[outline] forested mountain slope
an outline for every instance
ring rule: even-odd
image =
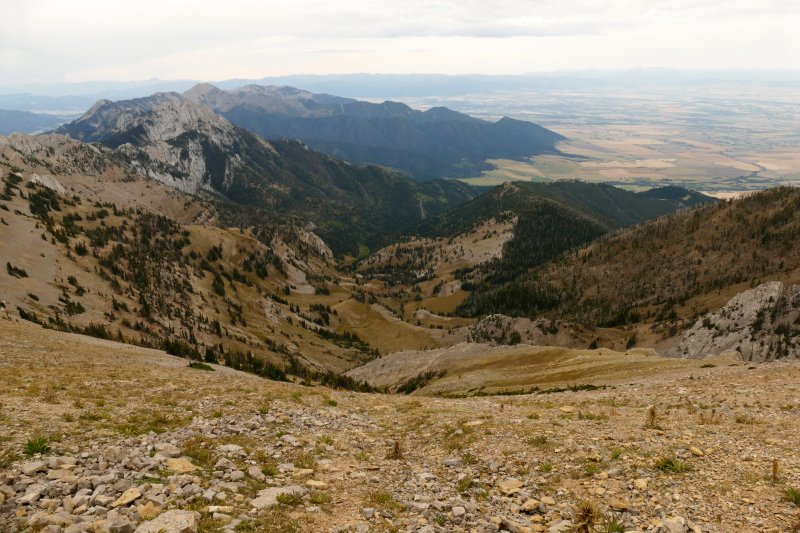
[[[234,204],[233,209],[246,217],[241,223],[252,225],[252,220],[271,215],[296,216],[299,220],[315,223],[318,233],[337,254],[351,253],[358,256],[360,246],[375,247],[388,235],[429,216],[435,216],[473,197],[475,193],[470,187],[455,181],[435,180],[421,184],[379,166],[362,167],[349,164],[314,151],[297,141],[283,140],[269,142],[240,127],[234,125],[204,106],[184,101],[167,103],[134,120],[127,128],[106,139],[103,144],[114,149],[111,155],[135,171],[190,194],[203,191],[220,195]]]
[[[713,305],[720,306],[734,295],[767,280],[779,280],[789,283],[797,276],[800,257],[800,216],[800,190],[785,187],[762,191],[737,200],[701,205],[689,211],[674,213],[614,236],[609,237],[573,254],[542,266],[502,287],[485,287],[477,291],[459,310],[463,314],[503,313],[514,316],[530,316],[546,312],[563,319],[588,326],[616,327],[648,321],[653,323],[652,330],[674,336],[684,324],[687,328],[704,310],[716,292],[719,296]]]

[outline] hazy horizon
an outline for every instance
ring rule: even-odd
[[[394,5],[358,0],[333,4],[316,0],[304,0],[290,4],[240,0],[222,5],[200,0],[187,10],[182,3],[144,0],[133,10],[90,0],[79,0],[67,4],[50,0],[35,0],[5,5],[6,20],[13,20],[0,35],[0,85],[108,80],[255,79],[301,74],[388,73],[512,75],[589,69],[612,70],[638,68],[721,69],[800,69],[800,5],[778,1],[722,0],[656,2],[577,0],[572,2],[507,0],[489,5],[474,1],[429,3],[415,1]]]

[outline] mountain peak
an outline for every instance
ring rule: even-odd
[[[146,133],[147,142],[167,141],[187,132],[195,131],[207,134],[218,134],[223,132],[229,135],[233,133],[234,127],[227,119],[214,113],[210,108],[204,105],[185,100],[164,103],[132,122],[131,128],[142,128]]]

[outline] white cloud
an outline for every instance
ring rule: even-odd
[[[187,2],[144,0],[134,3],[101,2],[94,0],[5,0],[4,26],[0,36],[0,83],[102,79],[192,78],[216,79],[302,73],[386,72],[519,73],[541,70],[651,66],[703,68],[762,67],[769,68],[800,68],[800,3],[776,0],[571,0],[425,1],[385,2],[361,0],[297,0],[286,2],[248,0]]]

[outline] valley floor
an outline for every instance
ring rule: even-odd
[[[284,531],[420,531],[424,532],[565,531],[572,527],[571,512],[587,499],[624,525],[627,531],[678,532],[723,532],[790,531],[798,519],[797,506],[784,500],[786,491],[800,488],[800,460],[797,455],[799,362],[688,365],[591,391],[452,399],[419,396],[360,394],[269,381],[214,365],[214,371],[187,368],[187,361],[155,351],[42,329],[1,317],[0,328],[0,532],[54,525],[47,531],[133,531],[153,531],[169,518],[187,520],[189,530]],[[52,447],[43,457],[21,458],[24,443],[40,436]],[[295,491],[297,498],[276,495]]]

